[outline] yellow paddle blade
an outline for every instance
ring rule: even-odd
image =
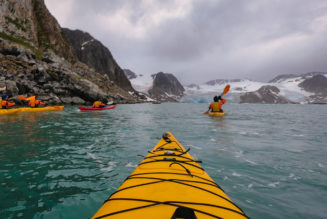
[[[224,88],[223,94],[229,93],[228,92],[230,88],[230,85],[229,84],[225,86],[227,87]]]
[[[17,97],[21,100],[26,100],[26,97],[20,96]]]

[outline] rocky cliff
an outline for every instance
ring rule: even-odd
[[[49,103],[56,103],[79,104],[90,103],[98,99],[103,99],[112,100],[119,103],[133,103],[138,101],[142,101],[145,97],[136,93],[128,92],[118,86],[105,74],[101,74],[86,65],[79,62],[72,64],[51,52],[44,52],[42,60],[34,59],[34,55],[32,51],[26,49],[22,46],[0,39],[0,83],[6,86],[6,93],[13,96],[22,95],[37,95],[38,98]]]
[[[153,85],[152,87],[148,92],[151,98],[155,99],[159,101],[170,102],[178,102],[180,99],[184,94],[185,89],[184,88],[173,74],[160,72],[159,73],[152,75],[153,79]]]
[[[256,103],[275,104],[281,104],[292,103],[292,101],[288,100],[284,97],[280,95],[279,96],[280,91],[277,87],[269,85],[262,86],[262,87],[256,91],[252,92],[248,92],[240,96],[240,103]]]
[[[113,100],[119,103],[132,103],[144,101],[145,97],[132,89],[126,76],[121,77],[122,71],[114,60],[110,64],[108,72],[100,70],[101,66],[96,68],[93,64],[94,57],[89,53],[80,53],[87,56],[91,59],[90,63],[83,59],[88,65],[79,61],[79,57],[74,52],[71,42],[64,33],[54,17],[50,14],[42,0],[22,0],[18,1],[12,0],[0,0],[0,70],[0,83],[6,85],[6,92],[13,95],[38,95],[38,98],[53,103],[80,103],[91,102],[97,99],[105,98],[109,100]],[[105,58],[112,57],[108,49],[101,48],[102,54],[107,55]],[[102,43],[97,42],[98,47]]]
[[[108,48],[105,47],[102,43],[95,39],[88,33],[78,30],[71,30],[66,28],[62,28],[64,34],[72,46],[73,52],[80,61],[93,68],[98,72],[103,74],[107,74],[111,80],[115,82],[119,86],[128,91],[134,91],[129,80],[128,80],[123,71],[116,62]]]
[[[5,39],[19,43],[32,50],[38,58],[41,58],[43,51],[50,49],[60,56],[74,63],[75,59],[71,48],[62,34],[60,26],[54,17],[50,13],[42,0],[22,0],[18,1],[14,0],[1,0],[1,5],[0,10],[1,14],[0,19],[0,36]]]

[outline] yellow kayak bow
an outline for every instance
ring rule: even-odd
[[[147,218],[166,219],[177,219],[232,218],[248,218],[242,210],[235,204],[231,200],[224,192],[211,178],[200,165],[200,161],[195,160],[184,148],[175,138],[170,132],[167,132],[154,148],[149,153],[134,171],[114,193],[107,199],[103,205],[93,217],[95,219],[105,218],[122,219],[132,218],[141,219]]]

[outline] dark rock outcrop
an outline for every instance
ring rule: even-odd
[[[280,104],[293,103],[293,102],[278,94],[280,91],[277,87],[269,85],[265,85],[267,86],[262,86],[261,88],[254,92],[248,92],[240,96],[240,103],[255,103],[274,104]]]
[[[307,102],[313,104],[327,104],[327,78],[324,76],[320,74],[317,74],[313,76],[304,80],[304,81],[299,84],[299,87],[303,88],[305,91],[310,92],[315,94],[309,96],[309,98],[307,98]]]
[[[324,76],[319,74],[319,75],[312,76],[311,78],[306,79],[298,85],[306,91],[318,94],[327,94],[327,78]]]
[[[151,76],[155,79],[153,81],[153,86],[148,92],[151,98],[155,99],[162,102],[176,102],[180,100],[180,99],[184,94],[185,89],[173,74],[160,72]]]
[[[123,70],[119,66],[116,62],[108,48],[105,47],[102,43],[95,39],[88,33],[78,30],[71,30],[66,28],[62,28],[63,32],[72,46],[73,52],[77,57],[80,61],[93,68],[98,72],[103,74],[107,74],[111,80],[115,82],[119,86],[126,90],[130,91],[134,91],[129,80],[127,78]]]
[[[133,71],[132,71],[128,69],[123,69],[124,72],[126,76],[129,80],[137,78],[136,72],[135,74]]]
[[[52,103],[80,104],[93,102],[98,99],[103,99],[112,100],[119,103],[129,103],[142,102],[146,97],[133,92],[129,92],[121,88],[109,79],[108,75],[99,73],[90,68],[86,65],[79,62],[72,64],[56,55],[52,52],[45,53],[46,61],[42,60],[34,59],[34,55],[31,50],[26,49],[22,46],[0,39],[0,74],[1,82],[6,88],[5,92],[12,96],[23,95],[37,95],[39,99]],[[12,55],[4,55],[1,51],[20,51]]]

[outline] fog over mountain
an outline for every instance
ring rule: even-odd
[[[280,74],[297,74],[315,71],[327,72],[327,1],[323,0],[308,1],[304,0],[269,1],[255,0],[245,1],[215,0],[198,1],[194,0],[144,1],[114,0],[66,0],[59,3],[55,0],[45,0],[46,5],[62,26],[72,29],[81,29],[87,31],[109,48],[119,65],[123,68],[128,68],[139,74],[145,74],[149,75],[160,71],[173,73],[183,84],[187,84],[217,79],[249,78],[254,80],[267,81]]]

